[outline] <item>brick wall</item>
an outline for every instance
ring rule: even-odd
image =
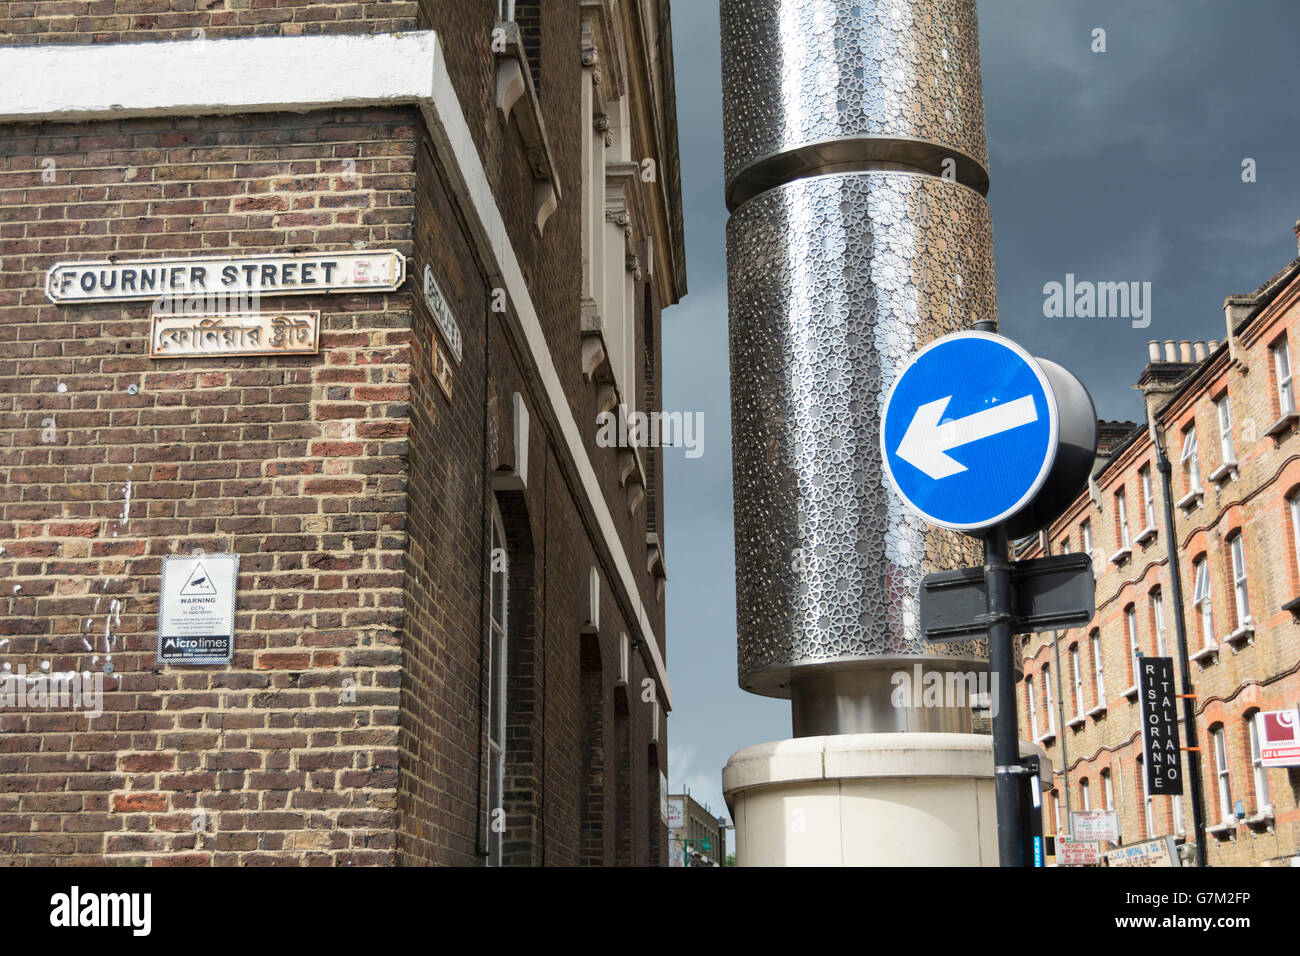
[[[0,2],[0,36],[5,44],[140,42],[197,38],[196,29],[208,40],[240,36],[369,33],[397,32],[416,28],[416,1],[354,0],[347,2],[313,2],[309,0],[102,0],[33,0],[33,2]]]
[[[1300,489],[1300,441],[1295,426],[1267,435],[1280,413],[1269,347],[1285,332],[1294,363],[1300,331],[1300,283],[1294,278],[1239,336],[1235,362],[1224,348],[1199,365],[1180,366],[1196,376],[1182,394],[1158,400],[1164,445],[1172,463],[1173,499],[1182,499],[1190,487],[1180,458],[1185,428],[1196,423],[1203,496],[1174,509],[1183,607],[1195,692],[1206,824],[1222,823],[1211,729],[1225,727],[1233,802],[1242,801],[1248,819],[1262,808],[1255,791],[1246,718],[1256,710],[1290,709],[1300,703],[1300,620],[1281,606],[1300,594],[1295,530],[1286,501]],[[1079,551],[1082,520],[1092,521],[1097,614],[1088,627],[1062,633],[1060,647],[1066,727],[1057,715],[1056,737],[1046,742],[1062,790],[1061,744],[1068,750],[1072,809],[1080,809],[1079,780],[1089,779],[1094,810],[1102,807],[1101,772],[1112,775],[1125,844],[1175,831],[1172,797],[1152,797],[1153,828],[1147,826],[1141,797],[1139,709],[1131,659],[1125,613],[1131,606],[1136,616],[1139,648],[1144,655],[1158,654],[1152,592],[1160,589],[1167,653],[1177,658],[1174,601],[1167,559],[1168,533],[1162,506],[1162,483],[1146,431],[1121,450],[1098,477],[1099,507],[1084,494],[1049,531],[1055,553],[1067,539]],[[1210,865],[1277,865],[1300,851],[1300,769],[1269,769],[1267,773],[1274,819],[1232,824],[1207,838]],[[1231,573],[1230,540],[1239,533],[1244,539],[1249,603],[1255,632],[1227,641],[1239,623]],[[1036,682],[1040,734],[1044,729],[1042,678],[1044,665],[1051,667],[1054,697],[1056,662],[1051,633],[1028,638],[1025,647],[1025,677]],[[1204,558],[1209,568],[1217,650],[1198,656],[1205,644],[1199,611],[1193,604],[1196,560]],[[1237,468],[1211,479],[1224,463],[1215,400],[1226,394],[1231,404]],[[1068,648],[1076,641],[1080,647],[1086,710],[1083,721],[1075,721]],[[1144,527],[1140,471],[1150,466],[1155,506],[1155,535],[1138,542]],[[1122,488],[1127,497],[1132,554],[1121,556],[1115,496]],[[1094,630],[1101,635],[1106,695],[1099,701],[1090,636]],[[1191,784],[1185,780],[1182,830],[1193,840]],[[1055,830],[1051,801],[1045,802],[1045,832]],[[1164,362],[1148,366],[1149,379],[1159,381]],[[1022,733],[1030,734],[1021,687]]]
[[[321,356],[160,361],[145,357],[150,303],[56,307],[44,299],[43,272],[54,259],[208,252],[410,246],[415,128],[404,110],[306,115],[7,127],[0,136],[0,478],[0,633],[8,640],[0,659],[33,670],[47,659],[55,670],[100,670],[112,651],[104,716],[10,711],[3,713],[0,855],[8,862],[42,863],[70,855],[102,854],[107,862],[236,863],[373,863],[393,860],[405,504],[410,298],[403,293],[294,298],[292,305],[322,310]],[[158,668],[153,658],[161,556],[197,550],[240,554],[238,638],[231,668]],[[355,160],[355,182],[340,175],[344,158]],[[52,183],[41,179],[45,158],[54,159]],[[206,811],[205,832],[191,829],[199,809]]]

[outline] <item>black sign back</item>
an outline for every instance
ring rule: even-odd
[[[1140,657],[1137,662],[1139,671],[1140,709],[1142,723],[1144,763],[1148,793],[1154,795],[1179,795],[1183,793],[1182,773],[1173,662],[1172,657]]]

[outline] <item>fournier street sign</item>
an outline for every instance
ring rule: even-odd
[[[405,257],[393,249],[283,255],[212,256],[106,261],[59,261],[50,268],[46,277],[46,297],[59,304],[117,301],[145,301],[160,298],[271,296],[397,290],[405,280]]]

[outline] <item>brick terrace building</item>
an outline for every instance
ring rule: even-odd
[[[0,864],[666,864],[668,835],[659,811],[670,693],[666,673],[661,450],[600,447],[595,439],[600,409],[658,409],[661,310],[686,292],[668,2],[661,0],[525,1],[62,0],[0,3],[0,628],[3,667],[98,673],[111,661],[103,716],[47,709],[0,709]],[[53,304],[44,285],[53,262],[391,249],[405,258],[406,281],[396,291],[263,297],[263,308],[320,310],[320,354],[150,359],[150,302]],[[161,560],[194,552],[239,554],[237,637],[229,666],[161,666],[155,656]],[[463,336],[463,358],[429,309],[426,268]],[[434,377],[435,362],[450,366],[450,395]]]
[[[1293,603],[1300,594],[1300,443],[1290,369],[1300,325],[1300,258],[1249,295],[1228,297],[1225,306],[1228,337],[1224,343],[1154,342],[1138,385],[1172,467],[1175,528],[1165,526],[1161,479],[1147,426],[1104,423],[1100,460],[1091,486],[1045,534],[1052,553],[1090,551],[1096,574],[1096,616],[1088,627],[1060,633],[1059,657],[1050,632],[1026,639],[1020,702],[1022,734],[1043,744],[1057,769],[1055,789],[1044,799],[1044,833],[1069,834],[1068,808],[1117,809],[1125,845],[1168,834],[1195,842],[1190,784],[1184,771],[1184,796],[1149,796],[1144,789],[1135,654],[1169,656],[1179,658],[1172,603],[1181,598],[1185,616],[1196,712],[1210,865],[1284,865],[1300,854],[1300,769],[1258,767],[1251,720],[1256,712],[1293,708],[1300,699],[1300,624]],[[1172,534],[1179,563],[1182,595],[1172,594],[1167,549]],[[1022,557],[1043,554],[1043,536]]]

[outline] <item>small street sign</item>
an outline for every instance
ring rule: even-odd
[[[1013,633],[1028,633],[1087,625],[1094,615],[1095,591],[1091,558],[1084,554],[1067,554],[1012,562]],[[987,631],[987,589],[983,568],[963,568],[929,574],[920,583],[919,592],[921,630],[929,642],[941,642],[982,637]]]

